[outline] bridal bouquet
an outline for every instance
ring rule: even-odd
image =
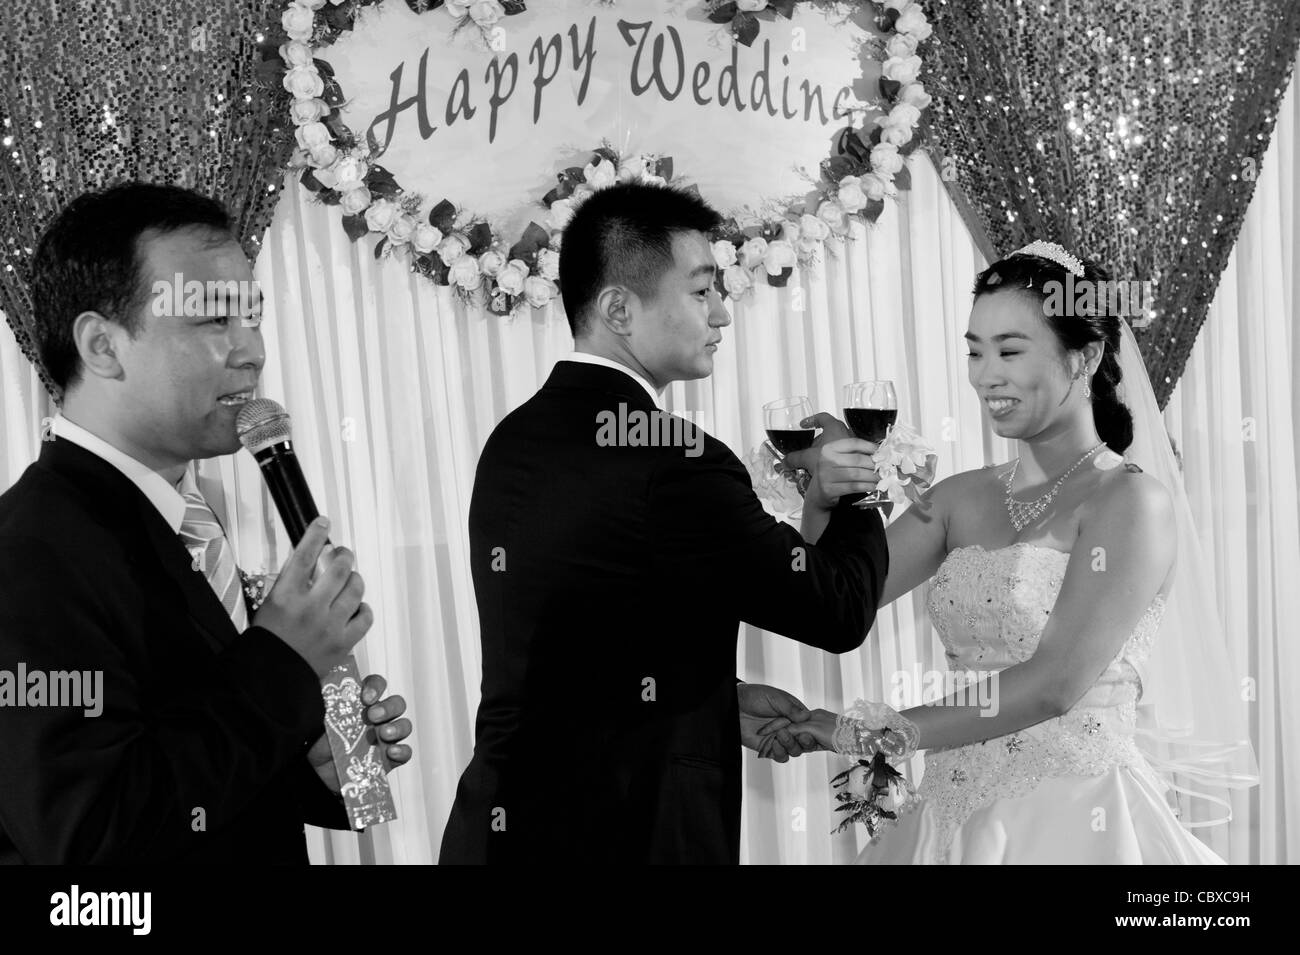
[[[926,466],[928,458],[935,453],[935,448],[912,427],[902,422],[893,426],[872,457],[880,478],[877,488],[895,504],[901,504],[908,499],[907,487],[911,487],[914,494],[928,489],[928,482],[917,476]]]
[[[885,821],[896,821],[900,810],[915,798],[915,791],[903,776],[888,763],[883,753],[877,752],[870,762],[860,759],[856,765],[831,778],[833,788],[843,789],[834,796],[840,804],[835,811],[847,813],[833,833],[840,833],[858,823],[864,824],[869,837],[874,837]]]
[[[771,513],[781,515],[797,513],[803,506],[803,489],[797,476],[788,471],[776,469],[777,462],[765,442],[751,449],[743,462],[750,476],[754,491]]]

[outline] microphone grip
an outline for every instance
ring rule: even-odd
[[[319,514],[290,440],[268,446],[255,456],[290,539],[292,546],[297,546],[311,523]]]

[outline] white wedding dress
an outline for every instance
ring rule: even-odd
[[[1166,788],[1134,744],[1135,705],[1142,690],[1135,667],[1145,661],[1164,610],[1164,600],[1158,596],[1103,675],[1068,713],[1004,737],[924,754],[924,772],[915,801],[881,831],[858,857],[858,864],[1223,864],[1222,860],[1180,824],[1165,797]],[[934,578],[928,609],[953,670],[993,671],[1025,660],[1033,654],[1061,587],[1070,554],[1033,544],[1020,543],[990,551],[971,545],[950,552]]]

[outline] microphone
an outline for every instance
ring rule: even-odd
[[[365,731],[360,674],[354,655],[349,655],[345,663],[332,669],[322,680],[326,734],[351,828],[357,831],[398,818],[387,778],[378,740],[373,731]],[[241,444],[255,457],[292,543],[296,547],[319,514],[293,447],[289,415],[279,403],[265,398],[255,398],[246,403],[237,415],[236,430]]]
[[[293,546],[297,546],[309,526],[319,515],[293,447],[289,414],[281,405],[267,398],[255,398],[246,403],[237,415],[236,428],[240,442],[256,459]]]

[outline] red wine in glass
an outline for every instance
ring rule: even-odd
[[[889,431],[896,422],[898,411],[896,394],[893,382],[886,380],[868,380],[849,384],[843,388],[845,422],[858,438],[878,444],[884,441]],[[878,507],[888,502],[888,498],[877,491],[869,494],[846,495],[846,499],[858,507]]]
[[[784,455],[812,448],[815,436],[815,429],[787,429],[767,428],[767,434],[773,445]]]
[[[896,422],[898,413],[897,409],[857,408],[845,408],[845,422],[858,438],[879,444],[884,440],[889,430]]]

